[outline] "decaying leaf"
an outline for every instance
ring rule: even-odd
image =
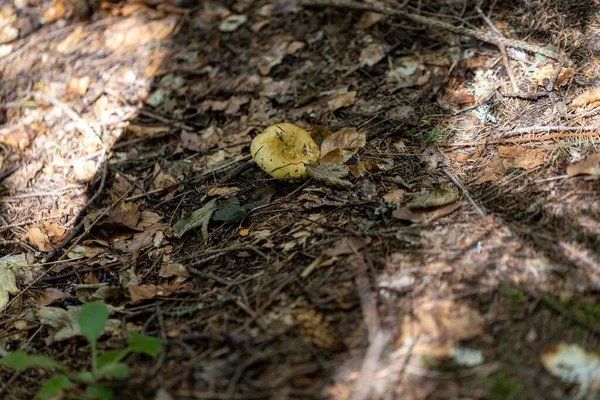
[[[407,208],[412,209],[410,210],[423,209],[446,205],[454,202],[460,198],[459,190],[453,187],[449,188],[439,187],[431,191],[423,194],[422,194],[407,204]]]
[[[71,297],[67,293],[55,288],[47,288],[44,292],[36,301],[37,305],[41,307],[47,306],[53,303],[66,298]]]
[[[30,228],[24,238],[30,243],[39,249],[40,251],[45,252],[52,250],[52,246],[50,245],[50,241],[48,235],[39,228],[35,226]]]
[[[600,380],[600,355],[595,352],[587,351],[576,344],[559,343],[545,348],[542,353],[541,358],[542,365],[548,372],[566,382],[573,383],[583,383]]]
[[[529,170],[545,164],[547,160],[547,152],[543,149],[525,149],[515,146],[500,146],[498,149],[498,153],[503,159],[502,164],[505,169],[514,168]]]
[[[81,306],[76,306],[65,309],[54,307],[41,307],[38,312],[38,316],[41,324],[46,325],[51,328],[50,334],[45,340],[47,345],[57,341],[62,341],[81,334],[77,321],[77,317]],[[109,319],[106,324],[103,333],[108,333],[113,332],[119,328],[121,324],[120,319]],[[108,305],[110,313],[114,312],[115,308]]]
[[[576,97],[571,103],[571,107],[583,107],[589,104],[592,104],[600,101],[600,87],[595,87],[584,92]]]
[[[504,174],[505,170],[502,159],[498,156],[493,156],[489,161],[482,170],[482,174],[472,183],[475,184],[481,184],[487,182],[494,182],[501,178]]]
[[[132,302],[134,303],[152,299],[158,296],[162,297],[166,297],[176,293],[184,292],[191,289],[191,284],[173,283],[172,284],[158,285],[130,285],[128,288]]]
[[[333,352],[343,351],[346,347],[339,334],[325,319],[324,315],[316,310],[311,308],[298,311],[293,314],[294,321],[297,325],[298,332],[318,348]]]
[[[100,221],[96,223],[96,226],[113,227],[124,227],[132,229],[136,229],[136,227],[140,218],[140,213],[136,204],[134,203],[128,203],[121,201],[113,207]],[[87,216],[85,221],[87,230],[90,227],[92,222],[101,215],[100,211],[95,213],[91,213]]]
[[[321,146],[321,158],[320,163],[342,164],[366,145],[366,131],[362,129],[358,130],[350,127],[346,127],[341,129],[334,133],[330,134],[323,139]]]
[[[218,29],[222,32],[234,32],[245,23],[248,19],[247,15],[241,14],[237,15],[233,14],[226,17],[220,24]]]
[[[470,308],[466,305],[448,300],[441,301],[430,301],[422,303],[415,308],[412,314],[405,317],[402,326],[402,332],[397,342],[398,348],[412,347],[413,354],[425,355],[433,357],[446,357],[453,354],[455,345],[461,341],[472,339],[482,334],[484,326],[484,319],[478,311]]]
[[[113,243],[114,248],[123,252],[134,253],[151,246],[160,247],[164,235],[160,235],[168,229],[168,225],[164,223],[156,223],[146,227],[140,232],[136,233],[129,239],[118,240]],[[156,241],[158,236],[158,242]]]
[[[33,263],[32,257],[25,254],[19,254],[17,255],[8,255],[0,258],[0,311],[4,310],[8,303],[9,299],[9,294],[17,294],[19,290],[16,284],[16,278],[14,273],[12,270],[12,266],[17,265],[25,265]]]
[[[381,44],[377,43],[373,43],[368,46],[361,51],[360,56],[359,62],[361,66],[365,66],[370,67],[375,65],[385,57],[385,49]]]
[[[354,187],[352,183],[344,178],[348,175],[348,170],[344,165],[332,164],[321,164],[317,165],[307,165],[306,168],[308,175],[317,181],[321,182],[329,186],[344,188],[349,188]]]
[[[357,92],[355,91],[349,91],[349,92],[341,94],[331,98],[327,103],[329,108],[332,112],[340,108],[348,107],[354,104],[356,98]]]
[[[108,300],[117,297],[120,293],[120,288],[115,286],[110,285],[107,283],[99,283],[96,278],[95,283],[90,282],[83,284],[78,284],[74,285],[75,292],[75,296],[79,302],[84,303],[99,300]]]
[[[397,189],[392,191],[391,191],[382,196],[384,197],[383,198],[386,203],[393,204],[402,203],[405,193],[406,195],[406,190],[402,189]]]
[[[595,153],[588,156],[583,161],[567,166],[567,175],[571,176],[582,175],[589,175],[600,176],[600,153]]]
[[[428,224],[438,219],[448,215],[467,204],[466,202],[457,202],[439,207],[418,209],[413,209],[406,207],[401,208],[392,212],[392,216],[397,219],[409,221],[415,223],[419,223]]]
[[[179,221],[174,225],[173,229],[175,237],[180,238],[189,231],[198,227],[201,227],[201,231],[203,238],[208,237],[208,225],[213,214],[217,209],[217,199],[213,199],[206,204],[201,208],[195,211],[188,217]]]

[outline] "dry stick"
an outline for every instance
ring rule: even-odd
[[[367,272],[368,268],[363,256],[359,253],[350,240],[346,240],[355,257],[355,262],[350,263],[354,273],[354,278],[361,305],[364,320],[368,330],[370,343],[372,344],[380,331],[380,321],[375,296],[370,286],[370,281]]]
[[[367,399],[373,386],[374,378],[377,371],[377,366],[382,353],[390,338],[390,335],[379,331],[368,348],[360,370],[360,374],[355,388],[349,400],[362,400]]]
[[[569,61],[567,57],[563,54],[557,53],[537,45],[518,40],[502,37],[493,36],[479,30],[468,28],[459,27],[439,20],[425,17],[412,13],[394,8],[387,7],[369,3],[361,3],[350,0],[302,0],[300,5],[307,6],[343,8],[374,12],[388,16],[398,16],[427,27],[443,30],[459,35],[472,37],[481,41],[492,44],[500,48],[502,46],[515,48],[535,53],[541,54],[549,58],[565,62]]]
[[[496,139],[485,141],[486,140],[443,144],[439,144],[440,146],[449,147],[478,146],[493,144],[520,143],[535,141],[541,141],[555,139],[560,139],[574,137],[589,137],[600,136],[600,132],[584,132],[582,133],[575,133],[573,134],[561,133],[539,136],[526,137],[516,138]]]
[[[515,78],[509,63],[508,55],[506,50],[506,46],[503,44],[498,46],[500,50],[502,57],[504,66],[508,76],[512,84],[514,92],[520,92]],[[505,38],[499,30],[495,26],[491,20],[485,15],[479,7],[475,7],[475,9],[480,16],[484,21],[497,36],[501,38]]]
[[[96,192],[86,203],[86,204],[75,217],[68,221],[67,226],[71,226],[77,220],[81,219],[79,223],[74,227],[58,246],[52,249],[44,258],[44,262],[52,260],[60,251],[62,249],[67,246],[72,239],[79,234],[79,232],[83,229],[84,221],[82,218],[87,212],[88,207],[96,200],[103,191],[105,186],[108,168],[107,169],[108,162],[105,151],[104,158],[103,172],[99,188]]]
[[[470,194],[468,190],[456,175],[452,172],[444,168],[443,171],[453,182],[456,186],[460,188],[464,196],[474,208],[483,219],[485,219],[486,215],[484,211],[479,207]]]

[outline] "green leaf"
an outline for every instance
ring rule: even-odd
[[[0,360],[0,365],[11,368],[17,371],[21,372],[31,368],[55,369],[53,368],[61,369],[62,367],[59,363],[44,355],[31,355],[21,351],[9,352],[6,357]]]
[[[110,364],[116,363],[123,359],[130,351],[129,347],[124,349],[120,349],[108,351],[99,356],[98,361],[98,367],[101,368]]]
[[[105,400],[112,400],[114,395],[113,389],[108,387],[94,386],[87,386],[86,391],[87,396],[92,399]]]
[[[95,343],[102,332],[108,319],[109,314],[105,303],[101,301],[97,301],[95,302],[87,303],[82,306],[78,316],[78,321],[81,333],[91,342]]]
[[[37,394],[35,398],[38,399],[47,399],[52,397],[60,393],[66,389],[73,387],[74,383],[69,380],[64,374],[58,374],[47,380]]]
[[[87,383],[91,383],[95,382],[93,375],[90,371],[82,371],[78,373],[77,372],[76,376],[78,379],[82,381]]]
[[[158,338],[148,336],[139,334],[132,334],[129,345],[130,350],[134,352],[146,354],[155,357],[162,352],[162,344]]]
[[[103,367],[98,370],[98,377],[103,378],[126,379],[129,375],[129,368],[126,364],[122,363],[112,363]]]

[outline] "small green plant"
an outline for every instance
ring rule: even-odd
[[[47,380],[37,394],[35,399],[48,399],[62,392],[66,394],[65,398],[90,400],[94,399],[109,400],[114,396],[113,387],[102,385],[109,379],[126,379],[129,375],[129,366],[122,361],[129,353],[141,353],[155,357],[162,352],[162,345],[159,339],[139,334],[131,334],[128,346],[124,348],[108,351],[98,355],[97,341],[103,331],[109,315],[107,305],[102,301],[88,303],[82,306],[78,315],[78,323],[81,334],[91,343],[91,371],[72,372],[67,367],[44,355],[32,355],[21,351],[8,353],[0,362],[0,366],[8,367],[20,372],[33,368],[47,369],[56,371],[56,374]],[[85,387],[85,391],[68,391],[79,386]]]
[[[504,400],[515,399],[522,389],[521,385],[515,378],[507,377],[503,371],[489,377],[487,383],[487,388],[493,399]]]
[[[499,291],[500,293],[508,298],[509,304],[509,309],[511,313],[515,313],[520,310],[521,307],[525,301],[525,297],[523,293],[519,289],[508,283],[505,282],[500,286]]]
[[[431,143],[435,143],[441,141],[446,135],[446,131],[442,129],[438,126],[436,126],[429,131],[426,140],[426,142]]]

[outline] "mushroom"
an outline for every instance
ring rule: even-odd
[[[317,163],[320,157],[320,151],[318,146],[307,131],[297,126],[290,123],[280,123],[268,127],[261,133],[254,138],[251,144],[251,155],[259,167],[273,177],[280,180],[293,181],[304,179],[308,176],[305,165]]]

